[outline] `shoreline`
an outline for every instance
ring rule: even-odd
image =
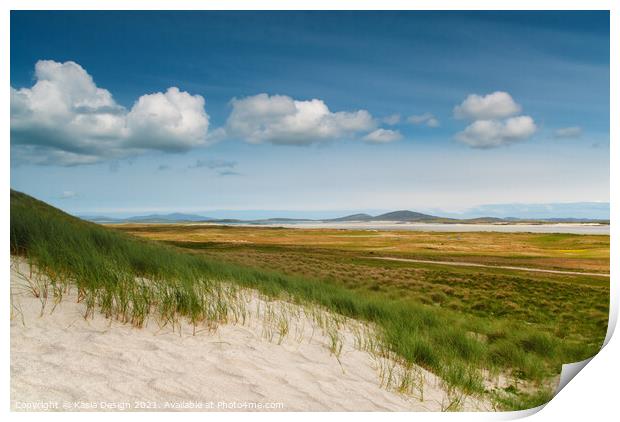
[[[475,232],[522,233],[593,235],[610,235],[610,225],[597,223],[546,223],[542,224],[522,223],[441,223],[403,222],[391,222],[387,221],[367,222],[356,221],[346,222],[317,222],[279,223],[224,222],[206,222],[102,222],[97,224],[115,226],[148,225],[216,226],[264,228],[309,229],[359,230],[366,231],[404,231],[456,233]]]

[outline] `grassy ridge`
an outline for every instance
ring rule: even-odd
[[[26,257],[52,280],[52,294],[61,295],[67,284],[75,285],[89,312],[99,310],[106,315],[140,326],[151,313],[165,320],[184,317],[196,324],[218,319],[218,304],[213,302],[213,292],[224,282],[255,289],[274,297],[283,296],[300,302],[317,304],[345,316],[374,323],[387,347],[407,361],[421,365],[439,375],[452,385],[473,393],[484,393],[482,369],[514,374],[516,378],[539,381],[559,372],[561,363],[585,359],[597,352],[599,345],[566,342],[523,324],[464,315],[455,311],[426,305],[409,300],[396,300],[371,292],[357,292],[329,282],[262,270],[251,269],[184,252],[177,248],[141,239],[74,218],[48,205],[19,192],[11,191],[11,252]],[[503,403],[510,408],[524,408],[536,405],[549,399],[549,393],[542,388],[531,395],[520,393],[511,395]]]

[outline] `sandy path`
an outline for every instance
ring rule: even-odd
[[[405,258],[387,257],[368,257],[371,259],[376,259],[394,261],[442,265],[457,266],[478,267],[489,268],[506,269],[519,271],[536,272],[560,274],[573,275],[579,275],[603,277],[609,278],[610,274],[601,273],[583,272],[544,269],[524,267],[496,265],[489,265],[477,263],[452,261],[445,261],[425,260]]]
[[[13,317],[11,321],[11,408],[24,411],[28,406],[55,407],[60,410],[95,409],[113,405],[129,410],[137,410],[141,405],[162,410],[174,410],[176,405],[191,410],[196,405],[201,410],[254,410],[243,406],[271,406],[264,410],[364,411],[411,411],[442,410],[451,399],[433,375],[420,369],[424,382],[424,401],[412,395],[404,395],[381,388],[376,361],[368,353],[355,349],[353,335],[344,333],[342,352],[338,361],[328,350],[329,339],[311,320],[302,318],[279,346],[276,339],[268,340],[265,335],[265,325],[257,318],[251,319],[243,325],[221,325],[215,333],[204,330],[193,336],[191,326],[182,326],[181,334],[168,327],[161,329],[153,320],[142,330],[111,321],[96,312],[92,319],[83,319],[84,306],[77,303],[74,295],[67,296],[52,312],[53,304],[49,302],[41,313],[41,301],[23,290],[27,270],[23,263],[11,271]],[[469,410],[489,409],[489,405],[466,397],[462,407]],[[254,299],[252,307],[266,306],[264,301]]]

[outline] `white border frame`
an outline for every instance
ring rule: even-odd
[[[0,26],[0,74],[4,82],[0,88],[2,94],[1,111],[2,127],[1,179],[5,194],[10,186],[10,10],[280,10],[534,10],[610,10],[610,93],[610,116],[620,116],[618,105],[618,77],[620,73],[620,29],[620,2],[609,0],[504,0],[500,2],[487,0],[419,0],[414,3],[401,0],[358,0],[354,2],[345,0],[298,0],[294,1],[276,0],[213,0],[209,1],[191,0],[122,0],[91,0],[87,2],[71,0],[57,0],[53,2],[40,0],[5,0],[1,5]],[[620,340],[611,336],[617,320],[620,288],[614,283],[619,262],[617,222],[620,216],[617,204],[619,173],[617,169],[619,148],[612,140],[619,132],[620,120],[616,118],[610,121],[611,230],[611,305],[607,344],[577,376],[540,412],[530,411],[506,413],[403,413],[357,414],[352,417],[365,421],[375,417],[406,421],[458,419],[464,421],[499,420],[512,419],[534,413],[534,420],[586,419],[593,420],[607,420],[609,415],[617,414],[617,383],[620,372],[620,365],[617,358],[620,354]],[[53,414],[10,412],[10,359],[9,352],[10,336],[8,318],[10,311],[9,294],[9,205],[2,206],[1,235],[4,240],[0,253],[4,258],[4,293],[0,313],[7,318],[2,325],[2,362],[0,372],[3,414],[16,420],[28,420],[41,417],[64,421],[82,420],[86,416],[78,412]],[[251,418],[260,421],[288,421],[292,416],[303,421],[316,419],[317,414],[263,413],[255,414],[241,413],[181,413],[178,418],[197,420],[209,419]],[[86,417],[102,421],[111,417],[123,419],[141,415],[137,413],[91,413]],[[148,419],[163,420],[171,416],[165,413],[148,414]],[[324,413],[319,417],[331,420],[342,418],[338,413]]]

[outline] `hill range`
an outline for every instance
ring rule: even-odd
[[[496,217],[482,217],[462,219],[442,217],[408,210],[398,210],[374,216],[364,213],[358,213],[330,219],[279,218],[257,219],[219,219],[201,215],[180,213],[158,214],[141,215],[123,218],[117,218],[102,216],[79,215],[79,217],[89,221],[104,224],[125,223],[198,223],[203,222],[227,224],[266,224],[314,222],[376,222],[380,221],[405,223],[410,222],[456,224],[454,223],[480,224],[538,223],[542,224],[561,223],[590,223],[609,224],[609,220],[591,219],[563,218],[533,219],[524,219],[513,217],[500,218]]]

